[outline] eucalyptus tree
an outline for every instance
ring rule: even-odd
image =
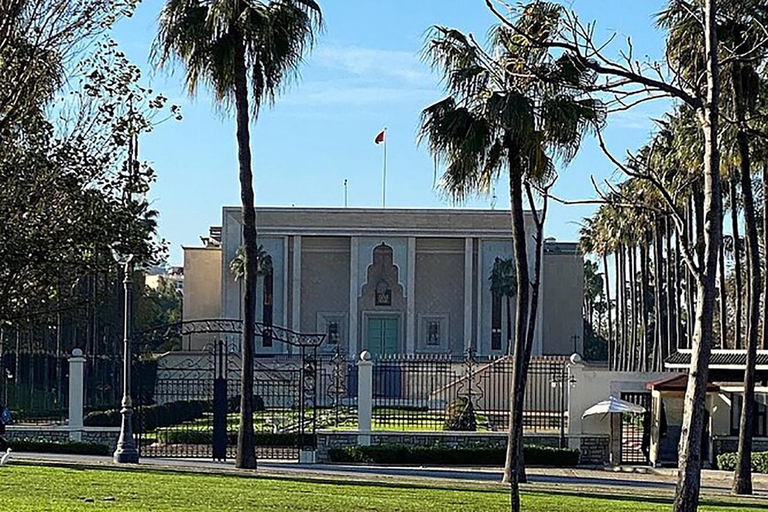
[[[718,0],[703,0],[692,2],[689,8],[696,12],[704,30],[701,46],[705,49],[703,58],[695,73],[680,72],[680,60],[673,53],[667,56],[671,74],[659,73],[664,65],[645,65],[634,61],[631,50],[619,61],[605,57],[606,44],[594,40],[594,26],[582,24],[577,16],[550,2],[534,0],[509,14],[505,3],[485,0],[486,5],[501,22],[536,47],[566,57],[601,76],[595,92],[606,92],[630,101],[642,94],[652,97],[666,96],[674,98],[694,111],[703,137],[702,179],[700,209],[700,244],[692,245],[685,228],[684,216],[662,184],[646,173],[641,177],[651,180],[664,197],[681,241],[681,253],[696,284],[697,297],[689,381],[685,398],[685,407],[680,448],[680,466],[674,508],[677,512],[697,510],[700,487],[701,441],[705,411],[705,397],[712,337],[712,325],[716,292],[717,256],[722,239],[722,210],[718,138],[720,131],[720,58],[717,28]],[[544,37],[532,30],[519,27],[517,20],[534,12],[549,13],[554,8],[563,14],[564,22]],[[627,169],[608,153],[609,158],[620,167]]]
[[[526,184],[546,187],[555,173],[554,159],[558,158],[566,162],[574,156],[584,133],[602,121],[602,108],[600,103],[583,95],[582,90],[592,79],[592,74],[569,60],[552,58],[548,53],[534,47],[505,26],[495,27],[488,49],[456,30],[438,26],[430,31],[424,53],[425,58],[443,75],[448,93],[446,98],[423,110],[419,138],[427,142],[430,151],[445,168],[440,185],[454,200],[460,201],[475,193],[486,193],[502,171],[508,174],[516,280],[515,331],[509,438],[504,480],[511,483],[513,510],[519,510],[519,480],[522,467],[522,440],[523,402],[532,338],[529,331],[536,327],[529,310],[531,280],[528,265],[528,253],[523,204]],[[557,22],[557,9],[518,20],[520,24],[544,37]],[[527,71],[536,66],[537,75]]]
[[[178,61],[185,70],[185,83],[189,92],[194,95],[201,85],[209,87],[218,105],[225,110],[234,107],[236,117],[239,173],[242,208],[244,250],[243,348],[242,352],[241,409],[236,467],[255,468],[256,464],[253,424],[253,356],[255,332],[255,296],[257,269],[257,239],[249,124],[256,121],[262,105],[273,102],[280,91],[295,75],[305,53],[313,44],[316,32],[322,28],[321,8],[314,0],[168,0],[160,15],[158,36],[153,49],[158,64],[162,67]]]

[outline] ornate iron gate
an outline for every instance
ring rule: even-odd
[[[241,347],[242,323],[238,320],[198,320],[169,325],[134,334],[134,346],[157,346],[158,337],[165,339],[177,338],[181,345],[188,348],[205,341],[203,350],[168,353],[159,358],[149,354],[139,354],[134,365],[134,397],[136,401],[135,430],[141,455],[147,457],[186,457],[225,460],[236,456],[239,427],[240,385],[242,372]],[[254,363],[254,425],[258,458],[298,459],[301,451],[315,449],[317,385],[317,347],[322,343],[324,335],[304,335],[285,329],[256,324],[256,337],[267,337],[285,345],[283,354],[256,357]]]
[[[644,465],[649,464],[651,407],[651,394],[647,392],[621,392],[621,399],[631,403],[639,405],[645,408],[646,412],[642,415],[634,414],[622,414],[620,423],[621,431],[621,464],[639,464]]]

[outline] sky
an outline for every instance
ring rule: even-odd
[[[299,78],[278,98],[274,106],[263,110],[251,135],[257,206],[344,206],[344,179],[348,180],[349,207],[381,207],[382,195],[382,147],[374,144],[375,135],[387,126],[387,207],[482,207],[509,208],[507,186],[502,179],[491,196],[474,198],[457,206],[434,187],[439,172],[425,147],[416,143],[420,111],[445,96],[439,79],[419,58],[427,29],[437,24],[468,31],[483,41],[495,19],[481,0],[320,0],[326,26],[301,68]],[[150,64],[150,48],[155,37],[162,0],[143,0],[133,17],[119,21],[112,35],[131,61],[143,70],[142,82],[182,107],[183,121],[167,121],[141,139],[141,158],[151,162],[159,176],[148,197],[159,214],[159,234],[169,242],[169,264],[182,265],[182,246],[197,246],[210,225],[220,225],[222,205],[240,205],[234,117],[217,109],[207,90],[190,99],[183,86],[183,70],[157,70]],[[573,0],[567,3],[584,22],[596,21],[595,35],[598,40],[617,35],[607,52],[614,55],[626,48],[629,37],[637,59],[658,59],[663,54],[663,34],[653,26],[653,16],[664,4],[663,0]],[[622,178],[592,139],[585,140],[576,158],[563,169],[552,194],[562,199],[581,200],[597,198],[592,182],[617,181]],[[663,103],[646,103],[626,112],[610,115],[604,136],[612,152],[620,156],[638,148],[650,138],[654,122],[668,107]],[[595,206],[551,204],[546,234],[561,241],[577,241],[580,221],[594,210]]]

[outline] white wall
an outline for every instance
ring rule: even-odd
[[[582,363],[569,365],[569,369],[573,382],[569,396],[569,434],[572,442],[578,443],[578,436],[586,434],[610,435],[610,421],[608,417],[592,416],[582,419],[582,414],[590,407],[601,401],[606,400],[611,396],[621,398],[621,392],[635,392],[648,391],[646,385],[650,382],[677,375],[669,372],[649,372],[645,373],[609,371],[603,367],[590,366]]]

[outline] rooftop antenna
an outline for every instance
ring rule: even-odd
[[[498,198],[497,198],[495,186],[493,188],[492,195],[490,203],[490,206],[491,210],[495,210]]]
[[[346,178],[343,180],[344,194],[344,207],[347,208],[348,206],[348,181]]]

